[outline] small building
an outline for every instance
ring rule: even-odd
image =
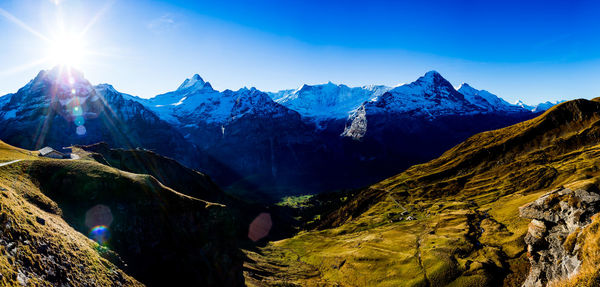
[[[55,150],[53,148],[49,147],[45,147],[41,149],[40,148],[38,156],[46,157],[51,158],[58,159],[62,159],[66,157],[66,155],[65,154]]]

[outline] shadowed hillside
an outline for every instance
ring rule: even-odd
[[[83,146],[75,146],[75,148],[81,149],[85,156],[87,151],[90,157],[99,162],[121,170],[135,173],[151,175],[165,185],[174,189],[183,194],[213,202],[226,203],[227,197],[211,179],[206,175],[186,167],[174,160],[160,155],[151,151],[140,149],[136,150],[116,149],[112,149],[105,143],[98,143],[98,144]]]
[[[23,159],[18,162],[0,168],[0,185],[5,196],[1,198],[3,208],[8,210],[3,217],[10,218],[12,233],[1,233],[9,236],[5,251],[10,253],[17,245],[16,259],[8,259],[7,265],[23,264],[19,272],[1,272],[14,277],[2,277],[9,282],[19,282],[19,276],[24,276],[42,284],[57,284],[70,281],[77,285],[99,285],[140,284],[122,272],[119,268],[145,284],[157,286],[189,284],[200,285],[241,285],[241,253],[237,250],[235,222],[228,207],[185,195],[165,186],[152,176],[127,172],[88,160],[55,160],[35,157],[30,153],[2,144],[2,160]],[[47,254],[56,258],[49,261],[43,258]],[[87,234],[101,245],[86,238],[83,234]],[[50,264],[54,269],[42,268]],[[48,225],[38,229],[38,225]],[[110,262],[100,258],[105,256]]]

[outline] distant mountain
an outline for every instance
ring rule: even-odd
[[[513,112],[521,112],[522,107],[517,105],[513,105],[509,103],[495,95],[487,91],[483,90],[478,90],[472,87],[466,83],[464,83],[459,87],[458,92],[464,95],[465,99],[471,103],[490,112],[496,111]]]
[[[373,101],[380,101],[378,98],[388,92],[397,95],[393,101],[397,106],[389,108],[399,112],[421,111],[425,113],[430,110],[445,113],[441,110],[449,108],[454,114],[462,112],[444,105],[458,103],[459,107],[468,107],[467,103],[459,103],[456,98],[444,103],[438,103],[436,99],[431,99],[422,96],[435,93],[434,89],[439,85],[448,95],[460,93],[468,103],[480,110],[476,112],[523,112],[523,109],[533,110],[521,105],[511,104],[485,90],[478,90],[465,83],[456,91],[449,83],[426,83],[443,77],[435,71],[430,71],[416,82],[394,88],[381,85],[374,85],[352,88],[345,85],[337,85],[330,82],[322,85],[305,85],[296,90],[284,90],[269,94],[275,101],[289,108],[299,112],[302,116],[314,120],[320,121],[331,119],[347,118],[359,109],[362,104]]]
[[[565,102],[564,100],[560,101],[557,101],[553,102],[547,101],[539,104],[535,106],[535,108],[531,111],[536,112],[543,112],[553,107],[554,106],[559,104]]]
[[[518,100],[515,104],[515,105],[523,108],[524,109],[531,111],[535,113],[540,113],[545,111],[558,104],[565,102],[565,100],[552,102],[548,101],[541,103],[538,104],[534,106],[528,105],[523,102],[524,101]]]
[[[345,119],[359,106],[363,103],[377,97],[391,89],[390,87],[382,86],[367,86],[351,88],[345,85],[336,85],[330,82],[322,85],[305,85],[297,90],[286,90],[275,93],[270,93],[271,97],[277,102],[289,108],[298,112],[304,117],[319,121],[330,119]]]
[[[394,122],[388,117],[399,117],[409,121],[417,119],[424,119],[431,122],[444,117],[487,115],[497,114],[510,117],[530,114],[530,111],[526,110],[521,107],[509,104],[500,98],[484,90],[477,90],[464,83],[458,91],[436,71],[430,71],[414,82],[394,88],[375,98],[362,104],[350,117],[342,135],[356,139],[363,139],[370,127],[387,129],[392,128],[387,122]],[[414,130],[421,126],[417,124],[409,128]]]
[[[64,71],[56,68],[50,71],[43,71],[31,82],[16,93],[0,97],[0,138],[11,144],[32,149],[48,145],[58,148],[74,144],[89,144],[105,141],[112,147],[143,147],[176,159],[188,166],[209,174],[218,184],[233,193],[260,201],[275,200],[283,195],[309,193],[362,186],[399,172],[410,165],[430,159],[476,132],[503,127],[535,116],[536,111],[507,103],[493,94],[463,84],[458,91],[436,71],[430,71],[413,83],[395,87],[377,86],[351,87],[329,83],[321,85],[305,85],[296,90],[285,90],[275,93],[266,93],[254,88],[247,89],[218,91],[197,74],[187,79],[173,91],[144,99],[119,92],[107,83],[93,87],[78,71]]]

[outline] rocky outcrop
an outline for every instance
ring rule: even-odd
[[[525,238],[531,267],[528,277],[522,285],[526,287],[535,286],[545,286],[552,282],[570,277],[577,273],[581,265],[579,253],[580,247],[577,238],[584,227],[591,223],[591,217],[600,211],[600,191],[593,184],[577,189],[562,188],[549,192],[533,202],[520,208],[520,216],[532,220]]]

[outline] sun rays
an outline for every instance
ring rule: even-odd
[[[53,40],[47,53],[48,53],[47,57],[52,65],[63,65],[71,67],[78,67],[82,62],[87,54],[85,44],[83,39],[72,35],[67,34],[63,34],[58,36]]]
[[[64,66],[76,68],[80,68],[84,64],[95,63],[93,57],[112,56],[105,52],[95,51],[90,48],[86,40],[87,35],[90,30],[114,4],[115,0],[109,1],[92,17],[85,23],[74,23],[70,22],[74,18],[67,14],[63,13],[62,7],[63,5],[62,0],[50,0],[53,4],[56,16],[55,23],[50,23],[46,25],[51,29],[45,33],[40,32],[0,6],[0,18],[4,18],[13,24],[40,40],[40,58],[32,60],[27,63],[20,64],[0,71],[0,75],[7,75],[38,66],[44,65],[49,66]]]

